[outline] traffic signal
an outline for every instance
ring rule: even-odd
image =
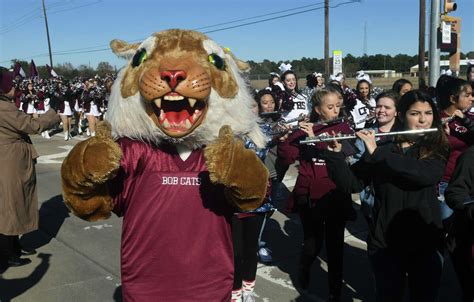
[[[456,11],[457,7],[457,4],[451,0],[444,0],[444,14],[447,14],[453,11]]]

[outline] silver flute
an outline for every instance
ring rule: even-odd
[[[318,143],[322,142],[326,142],[336,140],[342,140],[357,139],[358,137],[354,134],[339,134],[337,135],[321,135],[314,137],[308,137],[307,139],[300,141],[300,144]],[[384,132],[374,134],[377,137],[385,136],[404,135],[408,135],[435,132],[439,130],[436,128],[429,128],[427,129],[408,130],[404,131]]]

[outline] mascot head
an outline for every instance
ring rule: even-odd
[[[165,140],[195,148],[209,143],[217,138],[219,130],[223,125],[229,125],[238,137],[248,136],[261,148],[265,143],[265,139],[259,128],[256,117],[251,110],[253,100],[248,86],[240,74],[249,68],[247,64],[235,58],[229,50],[221,47],[204,35],[194,31],[173,29],[155,33],[141,43],[132,44],[119,40],[113,40],[110,44],[115,54],[128,60],[128,65],[120,71],[111,91],[107,119],[111,124],[115,136],[136,139],[156,143]]]

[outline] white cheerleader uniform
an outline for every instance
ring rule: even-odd
[[[64,101],[64,109],[62,113],[60,113],[60,115],[71,116],[72,116],[72,111],[70,106],[69,101]]]

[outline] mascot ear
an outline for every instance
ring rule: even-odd
[[[250,71],[250,65],[246,62],[240,60],[234,57],[235,63],[236,61],[237,66],[242,72],[246,72]]]
[[[250,70],[250,65],[246,62],[239,59],[227,48],[224,48],[225,52],[231,56],[235,62],[240,71],[245,72],[251,71]]]
[[[117,39],[115,39],[110,42],[110,46],[113,52],[119,57],[126,58],[124,59],[130,60],[134,55],[140,44],[141,43],[129,44],[125,41]]]

